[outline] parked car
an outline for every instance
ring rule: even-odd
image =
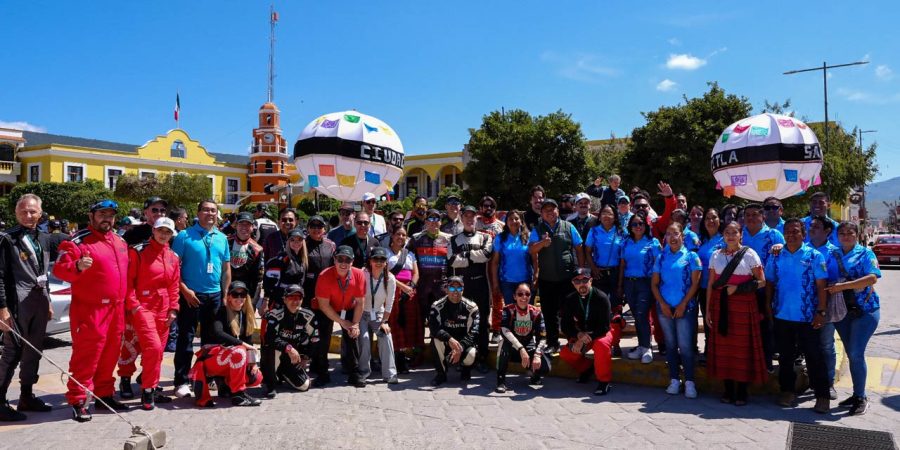
[[[53,318],[48,322],[47,329],[47,335],[53,335],[68,332],[70,329],[69,313],[71,304],[71,289],[70,284],[55,277],[52,272],[52,263],[51,265],[48,278],[51,301],[51,306],[53,310]]]
[[[879,265],[900,265],[900,234],[881,234],[876,237],[872,250],[878,261]]]

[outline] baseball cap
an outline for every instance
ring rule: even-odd
[[[461,203],[461,199],[456,195],[449,195],[446,199],[446,203],[453,203],[457,204]]]
[[[340,206],[339,211],[342,210],[346,210],[353,211],[355,210],[353,205],[351,203],[345,202]]]
[[[254,222],[254,218],[252,214],[248,212],[244,211],[246,212],[240,212],[236,217],[235,223],[246,222]]]
[[[437,217],[441,217],[441,213],[436,209],[431,208],[433,209],[427,209],[426,217],[436,216]]]
[[[554,199],[548,198],[543,200],[541,204],[541,208],[542,208],[548,205],[552,205],[554,208],[558,208],[558,204]]]
[[[362,197],[362,201],[365,202],[370,200],[374,200],[377,198],[376,197],[373,193],[369,192],[365,192]]]
[[[229,294],[237,290],[244,290],[244,291],[249,293],[249,290],[244,282],[240,281],[234,281],[229,285],[228,292]]]
[[[617,204],[624,203],[630,203],[630,199],[627,195],[623,195],[617,199]]]
[[[305,238],[306,236],[306,231],[301,228],[293,228],[288,234],[289,239],[294,237],[298,237]]]
[[[298,294],[302,297],[306,296],[304,290],[301,285],[296,284],[292,284],[284,287],[283,295],[285,298],[289,296]]]
[[[374,259],[376,258],[383,259],[387,259],[387,253],[385,249],[381,247],[376,247],[371,250],[370,259]]]
[[[152,196],[147,199],[144,203],[144,209],[145,209],[156,203],[162,203],[164,207],[168,208],[168,202],[163,199],[160,197],[156,196]]]
[[[570,194],[563,194],[561,197],[561,201],[564,202],[574,202],[574,196]]]
[[[456,283],[462,285],[464,285],[463,278],[459,276],[453,276],[448,279],[448,285]]]
[[[314,222],[319,224],[323,226],[326,224],[324,219],[322,216],[318,215],[313,215],[315,216],[310,217],[307,222],[307,226],[311,226]]]
[[[573,276],[573,279],[584,278],[591,278],[591,273],[589,269],[585,268],[577,268]]]
[[[478,211],[474,206],[470,205],[466,205],[461,211],[462,214],[469,213],[469,212],[477,215]]]
[[[590,200],[590,196],[587,194],[583,192],[576,194],[573,201],[575,203],[577,203],[582,200],[586,199]]]
[[[157,219],[153,225],[153,229],[162,228],[167,228],[174,233],[176,232],[175,225],[171,219],[167,217],[162,217]]]
[[[105,209],[112,209],[118,212],[118,203],[109,199],[105,199],[100,201],[93,204],[90,209],[90,212],[94,212]]]
[[[334,252],[335,257],[340,256],[346,256],[352,258],[356,257],[355,256],[353,250],[350,246],[344,245],[340,245],[337,249],[335,253]]]

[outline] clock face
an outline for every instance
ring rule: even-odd
[[[274,142],[275,138],[275,137],[272,133],[268,133],[263,136],[266,143],[270,143]]]

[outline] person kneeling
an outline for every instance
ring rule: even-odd
[[[461,369],[461,380],[465,381],[471,379],[471,370],[475,360],[477,351],[475,347],[478,330],[479,318],[478,307],[474,302],[462,296],[463,286],[463,278],[454,276],[449,279],[446,296],[436,301],[431,307],[428,322],[434,353],[434,363],[437,374],[432,381],[432,386],[437,386],[447,381],[447,370],[452,365],[459,365]]]
[[[542,376],[550,372],[551,368],[550,360],[543,350],[546,343],[546,334],[544,318],[540,308],[530,305],[531,291],[528,283],[520,283],[514,294],[515,303],[505,306],[502,311],[501,328],[501,333],[504,338],[498,355],[497,368],[497,385],[495,392],[504,393],[509,389],[506,385],[506,371],[510,360],[521,363],[523,368],[531,372],[530,385],[542,385]]]
[[[258,406],[261,402],[247,394],[246,388],[258,386],[263,380],[256,364],[256,350],[251,343],[252,336],[255,330],[255,312],[246,286],[242,281],[231,282],[224,305],[217,310],[212,320],[202,324],[203,341],[209,343],[201,348],[196,354],[197,359],[190,372],[189,377],[194,383],[194,392],[199,394],[196,404],[202,407],[214,405],[209,392],[209,380],[213,378],[225,378],[217,383],[220,397],[226,397],[230,393],[233,406]]]
[[[561,329],[568,339],[568,344],[560,351],[560,358],[579,372],[578,383],[587,383],[591,373],[591,364],[586,355],[589,350],[594,350],[593,372],[599,384],[593,394],[598,395],[605,395],[609,392],[612,375],[612,358],[611,351],[612,343],[618,340],[621,333],[621,322],[610,324],[610,305],[607,295],[592,286],[590,272],[586,269],[578,269],[572,281],[577,291],[567,296],[562,306],[561,319]]]
[[[309,390],[310,382],[306,367],[310,359],[308,355],[319,342],[314,311],[300,307],[304,297],[304,292],[301,286],[295,284],[285,287],[283,299],[284,306],[270,311],[264,316],[267,324],[262,351],[261,367],[266,388],[266,397],[270,399],[276,397],[276,385],[281,382],[300,392]]]

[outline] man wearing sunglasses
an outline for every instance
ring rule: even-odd
[[[363,211],[367,213],[369,217],[369,221],[371,222],[369,229],[369,236],[376,237],[387,232],[387,228],[385,218],[375,212],[375,208],[377,204],[377,199],[373,193],[368,192],[363,194],[362,203],[363,207]]]
[[[68,382],[67,400],[73,411],[73,419],[79,422],[86,422],[92,419],[87,390],[77,385],[73,380],[77,380],[115,410],[125,410],[129,408],[114,398],[115,380],[113,373],[118,361],[124,328],[124,303],[127,290],[128,246],[113,230],[119,204],[111,200],[103,200],[90,207],[89,227],[80,232],[70,241],[63,242],[59,247],[60,256],[53,269],[54,276],[71,284],[72,296],[70,315],[72,334],[72,350],[69,369],[71,376]]]
[[[443,284],[447,271],[447,263],[450,244],[452,236],[439,230],[441,218],[440,212],[435,209],[427,210],[424,231],[411,237],[408,244],[408,249],[415,255],[419,270],[420,277],[418,283],[416,296],[420,305],[420,313],[424,323],[433,302],[442,296]],[[421,357],[413,363],[419,364]]]
[[[458,366],[461,373],[460,377],[461,381],[471,380],[471,369],[476,359],[477,354],[476,345],[479,329],[479,307],[469,299],[463,297],[463,278],[455,276],[448,279],[447,295],[434,303],[429,310],[428,325],[432,339],[433,352],[435,369],[437,373],[432,382],[432,386],[438,386],[447,381],[447,372],[451,366]]]
[[[278,232],[270,233],[262,243],[264,258],[264,262],[275,257],[283,251],[284,251],[288,241],[290,231],[297,227],[298,223],[298,215],[294,208],[287,207],[279,211],[279,227]]]
[[[330,230],[327,235],[328,239],[338,244],[342,242],[348,236],[354,235],[354,227],[355,211],[352,205],[345,203],[338,209],[340,225]]]
[[[324,315],[321,310],[312,307],[315,296],[317,281],[321,272],[332,265],[337,245],[326,237],[326,224],[322,216],[316,215],[309,218],[307,222],[307,235],[305,243],[307,254],[306,276],[303,282],[303,289],[306,294],[303,300],[303,307],[314,311],[319,336],[330,336],[332,332],[333,322]],[[311,351],[313,357],[313,363],[310,368],[310,372],[326,374],[326,378],[322,378],[321,383],[326,381],[328,370],[328,346],[315,345]],[[319,357],[314,357],[321,350],[325,352]],[[320,366],[323,362],[325,367]]]
[[[379,241],[370,234],[371,224],[371,216],[367,213],[363,211],[356,214],[355,223],[355,234],[347,237],[341,242],[341,245],[350,247],[354,253],[353,267],[359,268],[363,268],[368,259],[372,249],[380,246]]]
[[[765,223],[769,228],[774,229],[784,234],[784,225],[785,221],[783,218],[783,208],[781,200],[775,197],[768,197],[763,202],[764,215],[765,219]]]
[[[455,195],[451,195],[447,197],[445,204],[445,214],[442,220],[440,230],[452,236],[462,232],[463,227],[460,215],[461,207],[461,201],[459,197]]]
[[[665,234],[666,230],[671,222],[671,217],[672,213],[677,207],[677,202],[672,189],[668,183],[660,181],[657,186],[659,191],[658,194],[664,198],[665,208],[663,214],[655,218],[651,218],[650,212],[652,211],[648,197],[642,193],[633,197],[633,203],[634,213],[642,212],[646,215],[652,236],[661,239]]]
[[[144,203],[143,213],[144,223],[134,226],[124,233],[123,237],[129,246],[133,246],[148,241],[152,235],[153,224],[160,218],[167,216],[168,204],[165,200],[157,196],[149,197]]]
[[[357,341],[360,334],[360,324],[364,306],[366,283],[364,270],[352,267],[354,252],[350,247],[341,245],[335,253],[333,266],[326,269],[320,274],[316,286],[313,308],[321,311],[326,318],[325,322],[338,323],[342,328],[341,349],[341,360],[348,377],[348,384],[363,389],[366,383],[359,366],[360,351]],[[314,356],[314,362],[318,375],[313,386],[323,386],[331,380],[327,372],[327,363],[320,360],[327,357],[327,350],[330,343],[330,333],[321,337],[319,350]]]
[[[475,230],[486,233],[492,238],[496,236],[502,232],[504,227],[504,223],[496,217],[497,203],[493,197],[489,196],[484,196],[479,203],[479,209],[475,224]]]

